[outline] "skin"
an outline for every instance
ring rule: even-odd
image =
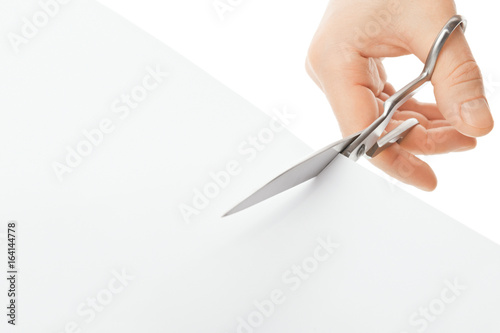
[[[382,62],[383,58],[413,54],[424,62],[437,35],[444,25],[456,12],[455,3],[449,0],[331,0],[310,46],[306,62],[306,71],[325,94],[335,114],[344,137],[365,129],[383,112],[383,102],[396,91],[388,81]],[[388,131],[410,118],[417,118],[420,123],[400,144],[395,144],[370,161],[377,167],[396,179],[424,190],[431,191],[437,187],[437,179],[431,167],[416,156],[448,153],[473,149],[476,145],[476,137],[485,135],[491,131],[494,123],[485,95],[481,73],[461,29],[457,29],[447,42],[440,55],[432,80],[437,104],[425,104],[412,99],[398,109],[389,126]]]

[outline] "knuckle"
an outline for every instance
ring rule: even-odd
[[[319,73],[326,68],[338,67],[338,63],[344,63],[344,59],[347,53],[352,53],[351,47],[344,42],[333,40],[328,36],[324,36],[319,32],[313,39],[309,47],[307,54],[307,65],[311,67],[311,69],[317,73]]]
[[[307,57],[307,62],[310,67],[315,71],[320,67],[322,63],[324,58],[324,54],[322,45],[317,41],[313,41],[310,46],[308,50]]]
[[[449,82],[451,86],[458,85],[467,82],[477,80],[482,80],[482,75],[480,69],[475,60],[469,58],[468,60],[460,62],[450,73],[448,77]]]
[[[435,142],[429,133],[429,132],[426,131],[426,133],[424,143],[422,147],[421,148],[421,153],[425,155],[430,155],[434,154],[436,150],[436,146]]]

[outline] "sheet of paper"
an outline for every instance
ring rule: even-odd
[[[16,326],[9,325],[6,307],[0,327],[7,332],[237,332],[241,333],[260,332],[498,332],[500,303],[500,248],[461,225],[348,160],[340,158],[318,178],[232,217],[221,219],[221,215],[257,187],[311,151],[282,127],[296,120],[293,111],[277,106],[274,120],[266,116],[179,55],[108,10],[91,1],[74,1],[60,6],[48,24],[16,49],[10,39],[3,39],[0,57],[5,70],[0,78],[2,117],[0,124],[0,218],[5,250],[8,222],[16,224]],[[1,23],[2,34],[22,33],[25,22],[11,19]],[[11,10],[23,17],[24,5],[2,4],[1,12]],[[3,304],[7,304],[7,278],[0,283]],[[7,275],[6,255],[2,264]]]

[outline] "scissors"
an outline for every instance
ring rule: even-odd
[[[279,175],[249,196],[226,213],[223,217],[236,213],[298,185],[319,175],[337,156],[342,155],[356,162],[361,156],[374,157],[393,144],[398,143],[419,123],[417,119],[412,118],[407,120],[385,135],[381,137],[397,109],[410,99],[421,88],[431,80],[441,50],[452,33],[460,26],[465,33],[466,21],[464,17],[456,15],[449,20],[438,35],[427,57],[423,71],[419,76],[385,101],[383,114],[364,130],[329,145],[311,155],[302,161]]]

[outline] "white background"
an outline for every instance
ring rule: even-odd
[[[291,131],[313,148],[317,149],[341,137],[336,121],[324,96],[308,77],[304,69],[304,62],[309,43],[322,16],[327,1],[243,0],[230,2],[239,4],[221,20],[213,7],[213,0],[185,0],[179,1],[141,0],[99,0],[104,4],[179,52],[236,92],[264,111],[269,112],[274,107],[287,106],[300,116],[290,127]],[[490,135],[480,139],[477,148],[471,152],[425,158],[436,171],[439,181],[438,189],[431,193],[423,192],[387,179],[500,244],[500,219],[498,194],[500,186],[498,147],[500,140],[499,131],[496,127]],[[467,37],[485,77],[487,92],[494,116],[497,121],[500,98],[500,69],[497,61],[500,48],[497,42],[500,30],[496,25],[498,9],[497,2],[483,0],[475,1],[458,0],[458,12],[469,20]],[[421,73],[422,64],[413,57],[385,60],[390,80],[398,89]],[[432,88],[428,87],[417,96],[420,100],[433,101]],[[367,161],[361,161],[363,165],[377,172]]]

